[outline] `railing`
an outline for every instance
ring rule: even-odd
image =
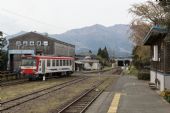
[[[14,80],[20,79],[24,78],[24,76],[20,74],[16,73],[12,73],[8,71],[0,71],[0,82],[4,82]]]

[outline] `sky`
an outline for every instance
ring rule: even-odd
[[[9,35],[14,34],[21,31],[29,31],[46,32],[52,34],[57,34],[65,32],[68,30],[73,29],[79,28],[96,24],[101,24],[105,26],[112,26],[116,24],[129,24],[132,19],[132,15],[129,14],[128,11],[132,4],[136,3],[140,3],[148,0],[0,0],[1,5],[0,8],[0,31],[2,31]]]

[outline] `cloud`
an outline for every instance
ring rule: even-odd
[[[0,28],[5,31],[9,33],[14,33],[23,30],[28,31],[35,30],[40,32],[59,33],[64,32],[67,30],[84,26],[92,25],[97,23],[98,24],[106,25],[107,26],[115,24],[128,24],[131,19],[131,18],[128,14],[128,13],[127,9],[131,6],[130,5],[134,3],[141,2],[140,0],[3,0],[1,1],[0,18]],[[6,11],[5,11],[1,9],[6,9]],[[141,0],[144,1],[146,1],[147,0]]]

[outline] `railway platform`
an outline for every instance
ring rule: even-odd
[[[170,104],[165,101],[162,97],[160,97],[156,91],[150,89],[148,85],[148,82],[144,81],[137,80],[137,78],[130,76],[121,76],[118,80],[105,90],[94,103],[90,106],[86,112],[87,113],[169,113],[170,109]]]

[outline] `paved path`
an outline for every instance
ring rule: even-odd
[[[165,101],[154,91],[150,89],[147,83],[147,82],[138,80],[134,77],[126,76],[122,76],[117,80],[118,81],[114,83],[98,98],[86,112],[87,113],[108,113],[109,108],[111,109],[116,108],[117,110],[117,112],[115,113],[170,113],[170,104]],[[120,99],[117,106],[116,107],[117,101],[115,105],[114,98],[115,94],[119,94],[120,93],[121,94]],[[109,106],[111,105],[112,107]]]

